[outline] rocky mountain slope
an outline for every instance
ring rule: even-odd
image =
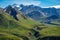
[[[25,15],[35,20],[42,20],[46,18],[49,18],[54,15],[58,17],[60,17],[60,11],[59,13],[60,10],[55,8],[42,8],[38,6],[30,5],[26,6],[22,5],[22,9],[20,11]],[[50,20],[51,20],[51,19],[50,18]]]
[[[2,8],[0,8],[0,40],[48,40],[49,39],[49,40],[52,40],[53,39],[53,40],[60,40],[60,26],[57,26],[57,25],[44,24],[44,23],[40,23],[35,21],[36,21],[28,17],[27,17],[24,14],[22,14],[22,12],[19,11],[19,10],[16,10],[15,8],[9,7],[9,8],[7,7],[6,9],[2,9]],[[17,17],[15,18],[15,17]],[[16,19],[16,18],[18,18]],[[7,9],[8,8],[8,9]],[[12,14],[12,15],[11,14]],[[18,19],[18,20],[17,19]],[[58,37],[58,38],[57,38]]]

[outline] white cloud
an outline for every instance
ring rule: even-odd
[[[42,8],[52,8],[52,7],[56,8],[60,8],[60,5],[57,5],[53,6],[47,6]]]
[[[60,8],[60,5],[55,5],[57,6],[49,6],[51,7]]]

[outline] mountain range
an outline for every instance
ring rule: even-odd
[[[40,21],[41,23],[42,21],[45,22],[45,19],[46,21],[50,21],[50,22],[54,20],[54,18],[53,17],[55,17],[55,19],[60,19],[60,8],[58,9],[53,7],[52,8],[42,8],[38,6],[34,6],[34,5],[23,5],[22,3],[19,7],[16,6],[16,4],[13,5],[11,5],[5,8],[6,11],[7,11],[8,14],[10,12],[10,10],[13,10],[13,11],[11,11],[12,13],[10,13],[10,15],[14,15],[15,18],[17,19],[16,17],[16,14],[11,14],[14,13],[14,12],[17,13],[14,11],[15,9],[21,12],[25,16],[33,19],[33,20]],[[14,7],[14,9],[11,8]],[[41,20],[43,20],[41,21]]]
[[[60,13],[59,15],[60,9],[52,8],[42,8],[38,6],[30,5],[25,6],[21,4],[18,8],[15,4],[13,5],[9,5],[5,8],[0,8],[0,40],[60,40]],[[46,25],[46,23],[47,23],[47,24]]]

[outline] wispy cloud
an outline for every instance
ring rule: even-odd
[[[54,5],[58,5],[53,7],[57,7],[55,8],[59,7],[60,1],[60,0],[0,0],[0,7],[6,7],[7,5],[18,4],[31,5],[31,4],[42,7],[47,7],[48,6],[49,7]]]
[[[21,4],[28,5],[34,5],[39,6],[41,2],[31,1],[33,2],[24,2]]]

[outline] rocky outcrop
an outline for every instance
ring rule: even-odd
[[[60,36],[47,36],[49,37],[40,38],[37,40],[60,40]]]
[[[15,8],[14,8],[10,5],[6,7],[5,10],[7,13],[17,20],[18,20],[17,16],[17,12]]]

